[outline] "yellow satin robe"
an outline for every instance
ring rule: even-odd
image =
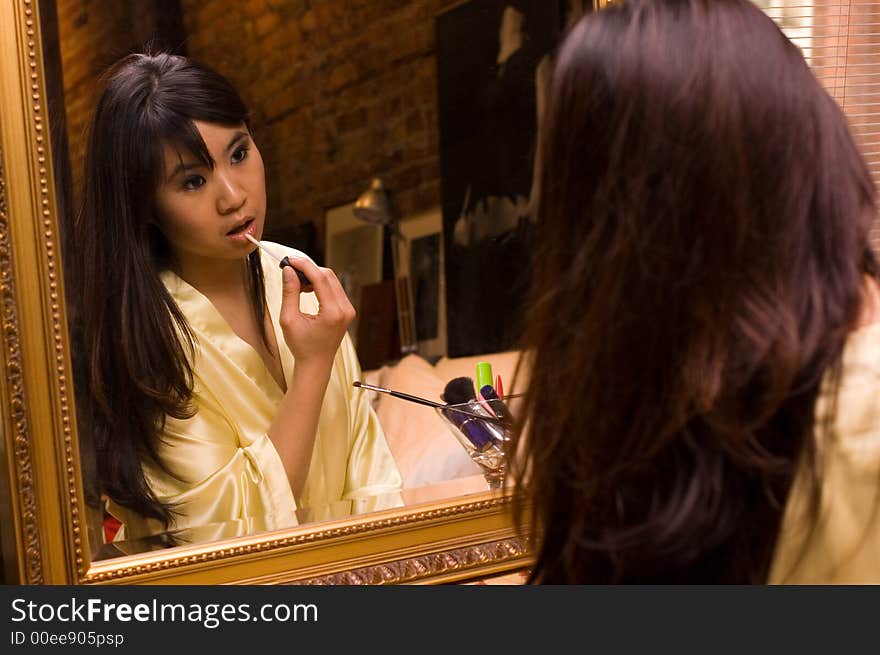
[[[848,339],[843,355],[842,375],[835,408],[826,385],[816,405],[817,427],[833,411],[828,434],[817,428],[817,442],[821,495],[819,518],[814,523],[809,514],[809,484],[806,470],[797,478],[788,501],[769,579],[770,584],[880,584],[880,324],[872,324],[854,331]]]
[[[298,504],[294,498],[282,463],[267,434],[284,394],[256,351],[236,335],[207,298],[175,274],[165,270],[161,279],[188,321],[195,338],[193,403],[197,413],[186,421],[168,417],[157,449],[167,472],[152,462],[144,462],[145,475],[158,500],[173,504],[178,514],[170,530],[188,529],[187,535],[196,542],[297,525],[295,510],[308,507],[308,520],[322,520],[400,505],[401,478],[367,394],[351,385],[362,373],[350,338],[346,334],[336,356],[321,411],[309,472]],[[285,343],[279,322],[283,280],[277,262],[261,251],[268,307],[286,382],[290,384],[295,361]],[[111,503],[109,509],[123,524],[117,539],[139,539],[163,531],[161,524]],[[317,313],[318,303],[314,293],[302,293],[300,306],[303,312]],[[262,244],[280,256],[303,253],[269,242]]]

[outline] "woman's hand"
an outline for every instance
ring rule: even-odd
[[[319,303],[319,311],[316,315],[300,312],[301,287],[297,276],[292,268],[286,266],[282,269],[283,283],[280,323],[285,341],[299,366],[311,362],[328,364],[332,361],[349,325],[355,317],[355,311],[335,273],[329,268],[319,267],[307,259],[290,257],[289,262],[306,275],[311,282]]]

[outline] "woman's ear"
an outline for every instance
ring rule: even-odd
[[[157,219],[155,214],[152,214],[141,223],[142,234],[148,239],[154,243],[165,243],[165,237],[158,219]]]
[[[159,229],[161,221],[160,217],[160,213],[157,208],[155,194],[150,200],[148,208],[143,212],[142,219],[142,225],[149,226]]]

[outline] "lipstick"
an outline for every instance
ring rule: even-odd
[[[288,256],[281,258],[278,257],[266,248],[257,240],[249,234],[245,234],[246,238],[279,263],[279,268],[283,269],[286,265],[292,268],[298,276],[301,286],[304,291],[308,291],[312,289],[311,283],[303,272],[295,268],[291,263]]]

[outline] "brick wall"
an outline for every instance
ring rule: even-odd
[[[100,74],[114,61],[148,39],[152,33],[155,20],[153,0],[133,0],[125,2],[100,0],[57,0],[58,28],[65,100],[65,108],[74,197],[78,200],[85,147],[85,135],[97,95]]]
[[[454,0],[181,0],[187,54],[216,68],[233,82],[253,111],[256,140],[266,163],[270,213],[267,227],[273,230],[313,220],[321,234],[325,209],[354,200],[376,174],[382,176],[403,217],[440,205],[440,194],[434,16],[454,4]],[[84,131],[94,100],[98,74],[113,60],[150,36],[155,19],[150,0],[129,3],[92,0],[59,0],[59,24],[71,155],[75,184],[79,184]]]
[[[271,228],[313,220],[321,231],[325,209],[354,200],[376,174],[380,174],[394,195],[400,214],[405,217],[440,204],[434,17],[439,10],[456,3],[449,0],[318,0],[314,1],[274,0],[213,1],[182,0],[188,54],[214,66],[230,78],[253,109],[256,137],[267,168]]]

